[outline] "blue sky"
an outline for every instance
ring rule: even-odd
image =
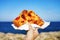
[[[0,21],[11,21],[20,14],[21,11],[25,9],[28,10],[32,10],[42,18],[43,20],[48,21],[60,21],[60,0],[0,0]]]

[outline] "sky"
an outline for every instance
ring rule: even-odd
[[[0,21],[12,21],[20,14],[22,10],[32,10],[39,16],[44,20],[47,21],[60,21],[60,0],[0,0]]]

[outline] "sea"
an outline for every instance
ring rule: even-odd
[[[0,32],[6,33],[10,33],[19,34],[26,34],[27,32],[28,31],[22,30],[17,30],[15,29],[11,26],[12,22],[0,22]],[[39,33],[44,32],[51,32],[60,31],[60,22],[50,22],[50,25],[44,29],[38,29],[38,31]]]

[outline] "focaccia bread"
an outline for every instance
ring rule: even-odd
[[[16,17],[13,21],[14,25],[17,27],[19,27],[28,22],[28,23],[32,24],[36,24],[40,26],[42,26],[44,23],[44,21],[37,15],[31,10],[23,10],[18,17]]]

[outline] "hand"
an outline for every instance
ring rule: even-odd
[[[31,25],[29,23],[29,29],[26,36],[25,40],[33,40],[37,37],[39,33],[38,32],[38,28],[33,29]]]

